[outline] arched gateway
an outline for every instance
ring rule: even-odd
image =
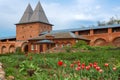
[[[24,51],[25,53],[28,52],[28,43],[26,42],[24,43],[23,43],[21,48],[23,53]]]

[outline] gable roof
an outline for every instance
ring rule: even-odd
[[[57,33],[48,33],[44,35],[39,36],[34,38],[28,39],[31,40],[45,40],[46,38],[46,36],[50,35],[48,36],[53,36],[55,40],[56,39],[77,39],[86,40],[90,40],[82,36],[77,35],[71,32],[59,32]]]
[[[42,7],[39,1],[38,3],[33,13],[33,14],[30,19],[30,22],[40,22],[50,24],[48,20]]]
[[[21,23],[28,23],[33,13],[33,11],[30,4],[29,3],[20,21],[18,22]]]

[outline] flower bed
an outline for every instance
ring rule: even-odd
[[[120,58],[119,53],[120,55],[120,50],[102,50],[98,51],[81,52],[71,53],[62,53],[44,54],[14,54],[0,55],[0,61],[3,63],[5,72],[6,72],[6,77],[13,76],[14,76],[15,80],[53,80],[119,80],[120,74]]]

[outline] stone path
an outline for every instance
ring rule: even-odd
[[[7,80],[5,78],[5,74],[2,63],[0,61],[0,80]]]

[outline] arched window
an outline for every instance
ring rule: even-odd
[[[1,53],[4,53],[2,54],[7,53],[7,49],[6,46],[3,46],[1,49]]]
[[[101,38],[98,38],[100,39],[96,39],[94,42],[94,45],[97,46],[102,46],[107,44],[106,40]]]
[[[120,47],[120,37],[116,37],[118,38],[114,38],[113,42],[112,40],[114,46],[119,47]]]
[[[14,45],[11,45],[9,48],[9,52],[11,53],[15,52],[15,48]]]

